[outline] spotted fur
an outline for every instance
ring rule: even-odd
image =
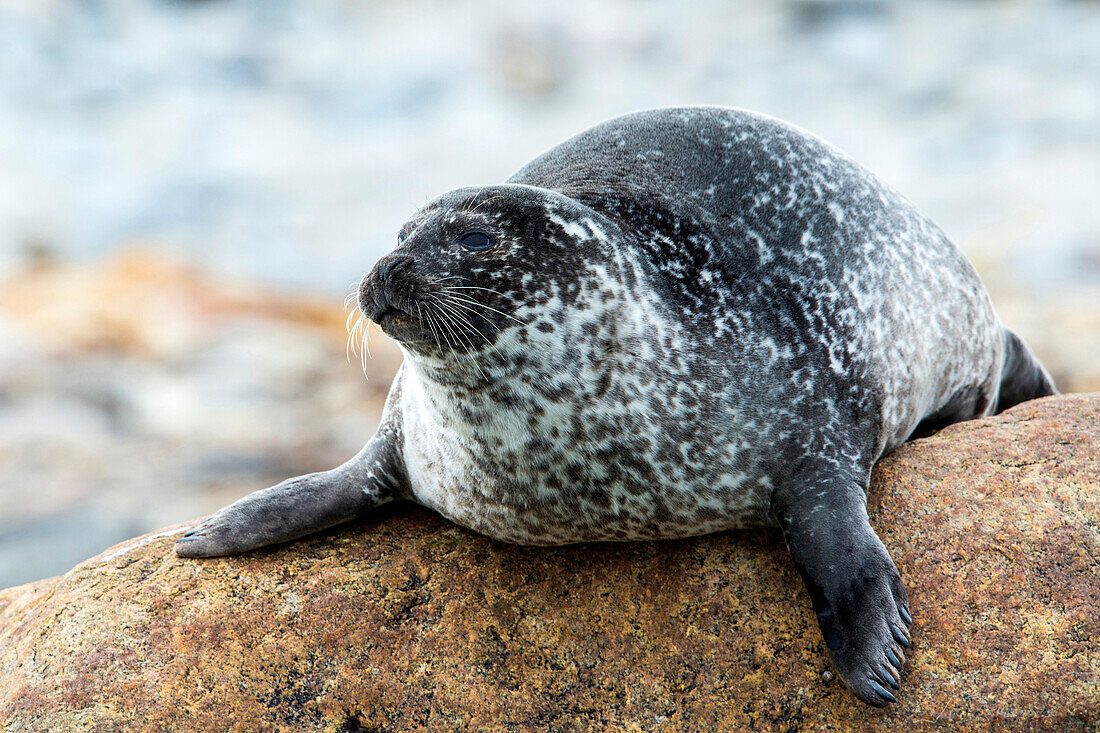
[[[942,232],[903,198],[830,145],[790,125],[746,111],[701,107],[646,111],[601,124],[543,154],[502,185],[454,190],[425,205],[402,227],[398,246],[362,283],[359,306],[401,342],[406,358],[386,406],[381,431],[336,479],[327,473],[313,483],[320,494],[352,497],[355,513],[392,498],[412,498],[466,527],[499,539],[528,545],[683,537],[750,525],[779,524],[806,583],[840,675],[862,699],[875,705],[892,701],[908,640],[909,613],[905,592],[889,555],[866,521],[865,493],[872,464],[917,431],[992,413],[1010,402],[1054,392],[1049,377],[1023,344],[1000,324],[973,268]],[[181,554],[224,554],[257,545],[236,540],[263,524],[267,499],[247,498],[216,515],[181,544]],[[284,540],[349,518],[346,510],[306,513],[258,533],[268,541]],[[491,237],[492,248],[469,252],[458,240],[472,230]]]

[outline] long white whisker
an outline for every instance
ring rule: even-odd
[[[484,304],[472,299],[450,293],[439,293],[444,296],[454,301],[459,301],[478,306],[497,313],[503,316],[511,319],[522,325],[527,325],[524,321],[508,313]]]
[[[449,300],[445,301],[440,299],[441,304],[443,301],[453,308],[460,308],[477,316],[499,331],[501,327],[487,318],[486,316],[479,312],[474,308],[468,305],[455,301]],[[471,322],[470,324],[471,328],[473,325]]]
[[[453,310],[456,308],[462,308],[472,313],[491,325],[499,331],[500,327],[481,314],[468,307],[461,304],[450,302],[446,302],[440,299],[436,298],[441,308],[447,309],[458,322],[469,330],[474,332],[481,336],[486,344],[500,357],[502,361],[506,361],[503,355],[489,337],[474,326],[472,322],[468,316],[460,311]],[[469,344],[473,347],[472,338]]]
[[[480,331],[473,323],[468,316],[460,312],[455,312],[456,317],[461,317],[462,321],[471,330],[479,334],[484,340],[487,345],[504,361],[504,356],[488,336]],[[499,332],[501,327],[489,319],[483,314],[468,306],[457,302],[438,300],[442,306],[445,302],[447,307],[452,309],[460,308],[476,316],[494,328]]]
[[[450,320],[446,317],[446,313],[432,303],[434,312],[437,315],[442,326],[454,339],[454,344],[459,344],[459,339],[458,335],[452,327]]]
[[[477,331],[476,327],[464,313],[455,309],[457,306],[471,310],[466,306],[436,298],[436,301],[442,310],[450,314],[457,324],[471,330]],[[474,311],[474,315],[478,315],[484,319],[484,317]],[[490,325],[496,325],[489,321]]]
[[[417,304],[418,315],[422,323],[426,323],[432,333],[434,342],[438,348],[441,348],[439,344],[438,337],[435,332],[434,326],[429,318],[424,313],[419,302]]]
[[[443,331],[444,328],[449,328],[443,319],[442,314],[439,310],[435,310],[435,314],[439,317],[439,322],[441,326],[441,332],[443,332],[445,340],[453,356],[457,361],[457,355],[455,352],[454,347],[450,340],[446,335],[446,332]],[[432,308],[433,304],[427,302],[426,306],[430,309]]]
[[[455,322],[453,314],[449,315],[441,307],[438,312],[449,324],[449,329],[453,324],[452,332],[456,337],[456,341],[462,340],[459,345],[463,347],[471,361],[481,374],[484,379],[489,379],[474,356],[472,350],[474,345],[470,341],[462,336],[461,331],[461,326]]]
[[[424,315],[433,334],[436,346],[438,349],[442,350],[443,346],[440,342],[440,334],[436,332],[435,323],[435,319],[432,318],[430,308],[425,307]]]
[[[351,361],[351,354],[353,353],[358,357],[357,345],[358,341],[357,336],[364,316],[361,312],[358,318],[353,326],[349,330],[348,342],[346,350],[349,365]],[[349,317],[349,322],[354,313],[354,311]]]
[[[481,286],[459,285],[447,285],[444,289],[465,290],[481,290],[493,293],[503,297],[505,294],[498,290]],[[468,281],[469,278],[457,275],[454,275],[436,279],[434,283],[440,284],[448,280],[455,280]]]
[[[367,354],[369,354],[369,335],[370,321],[368,319],[363,321],[364,325],[361,331],[362,335],[362,344],[360,350],[360,357],[362,369],[365,379],[370,380],[367,371],[366,362]]]
[[[457,286],[449,285],[443,287],[443,290],[481,290],[503,296],[504,294],[500,291],[494,289],[477,286]]]

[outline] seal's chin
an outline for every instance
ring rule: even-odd
[[[412,314],[393,307],[387,307],[380,312],[369,316],[388,336],[402,343],[419,343],[431,337],[424,326]]]

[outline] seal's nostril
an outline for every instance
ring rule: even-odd
[[[379,282],[384,282],[394,269],[399,269],[403,267],[407,267],[412,262],[412,258],[405,256],[392,257],[388,256],[381,259],[377,266]]]
[[[393,261],[389,259],[382,259],[378,265],[378,274],[379,280],[384,281],[393,267]]]

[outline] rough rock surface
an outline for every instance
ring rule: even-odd
[[[995,418],[961,424],[901,448],[878,465],[871,497],[872,522],[891,549],[912,597],[915,644],[897,705],[881,711],[862,706],[829,672],[828,657],[806,596],[776,531],[730,533],[687,541],[532,549],[507,546],[475,536],[414,507],[402,507],[328,535],[238,558],[198,561],[177,559],[170,550],[177,528],[124,543],[56,578],[0,592],[0,730],[75,730],[392,731],[429,730],[1097,730],[1100,719],[1100,394],[1062,396],[1025,404]]]

